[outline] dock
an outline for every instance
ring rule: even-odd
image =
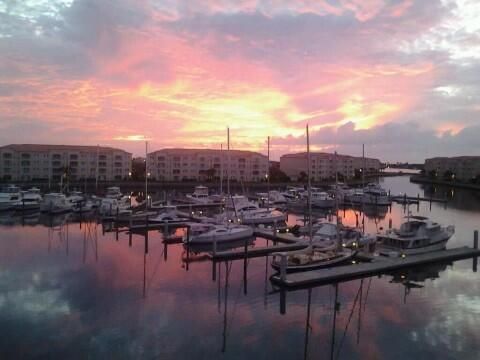
[[[278,274],[272,276],[271,279],[274,284],[287,288],[297,288],[321,285],[346,281],[377,275],[382,273],[425,265],[433,263],[444,262],[473,258],[480,256],[480,249],[465,247],[457,248],[417,255],[412,255],[404,257],[392,258],[384,258],[368,263],[362,263],[298,273],[286,274],[282,275]]]
[[[218,261],[235,260],[247,258],[250,258],[267,256],[273,253],[280,252],[284,252],[300,250],[304,249],[308,247],[308,243],[292,243],[290,244],[286,244],[251,248],[246,250],[242,249],[223,251],[212,253],[208,256],[213,260]]]

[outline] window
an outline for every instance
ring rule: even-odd
[[[12,154],[10,153],[4,153],[3,156],[3,158],[7,159],[11,159],[12,158]]]
[[[78,160],[78,155],[76,154],[70,154],[70,159],[73,160]]]

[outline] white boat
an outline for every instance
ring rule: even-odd
[[[123,194],[121,192],[119,187],[114,186],[112,187],[108,187],[107,190],[105,197],[107,198],[116,199],[120,200],[123,196]]]
[[[253,230],[250,226],[233,224],[229,225],[207,224],[191,224],[189,232],[189,244],[212,244],[215,242],[221,243],[245,239],[253,236]]]
[[[302,187],[287,187],[287,189],[286,191],[281,193],[281,194],[287,201],[288,202],[294,202],[299,200],[302,196],[302,195],[305,191],[306,190]]]
[[[321,208],[333,208],[335,205],[335,199],[326,192],[320,191],[312,191],[311,193],[311,197],[312,207]],[[308,199],[308,196],[305,198]]]
[[[31,211],[40,209],[40,205],[43,199],[42,195],[40,193],[40,189],[34,187],[21,192],[21,199],[14,203],[13,208],[17,211]]]
[[[232,196],[226,200],[226,219],[244,224],[259,224],[280,223],[286,220],[286,216],[282,212],[275,210],[262,209],[256,204],[250,201],[244,196]]]
[[[99,207],[99,213],[104,216],[112,216],[117,214],[125,214],[131,212],[130,207],[130,197],[124,196],[119,199],[113,198],[103,198]]]
[[[391,229],[382,235],[377,235],[378,247],[379,254],[390,256],[395,256],[419,254],[424,253],[441,250],[445,248],[448,241],[454,233],[456,229],[452,225],[445,227],[425,217],[417,216],[409,216],[407,221],[402,224],[399,229]]]
[[[272,254],[273,258],[270,266],[279,272],[281,268],[281,256],[285,255],[287,259],[286,268],[285,267],[286,272],[290,272],[307,271],[331,267],[349,263],[356,254],[356,251],[346,251],[338,252],[330,250],[327,250],[313,246],[309,246],[307,249],[285,253],[276,253]]]
[[[282,206],[286,205],[287,201],[287,200],[284,195],[280,192],[275,190],[272,190],[268,193],[257,193],[256,195],[258,196],[265,206],[267,203],[274,207],[277,206]]]
[[[40,211],[52,214],[58,214],[71,211],[73,206],[71,202],[67,198],[64,194],[58,193],[49,193],[45,194],[44,198],[40,206]]]
[[[18,187],[14,185],[9,185],[2,189],[0,193],[0,211],[8,210],[13,209],[13,205],[19,200],[21,199],[21,193],[19,187]]]
[[[208,204],[212,202],[212,201],[209,196],[209,191],[207,187],[203,186],[196,186],[193,193],[192,194],[188,194],[187,193],[186,198],[193,203],[198,204]]]
[[[345,198],[345,202],[355,204],[386,206],[391,205],[391,201],[386,191],[382,187],[377,184],[372,184],[372,183],[361,189],[354,189],[353,193],[349,193]]]

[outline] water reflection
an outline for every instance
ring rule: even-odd
[[[35,358],[196,359],[280,359],[317,358],[362,359],[451,358],[476,359],[480,349],[478,331],[480,316],[480,285],[477,274],[471,271],[471,260],[383,276],[284,293],[272,288],[269,278],[272,272],[269,257],[214,263],[216,276],[213,282],[213,262],[196,259],[206,253],[191,249],[187,263],[184,244],[165,243],[163,233],[150,231],[147,252],[144,234],[103,233],[95,221],[66,216],[50,218],[39,214],[23,220],[15,215],[0,214],[0,221],[10,224],[0,226],[0,349],[3,359]],[[422,203],[419,207],[411,206],[411,212],[429,216],[443,223],[453,222],[457,227],[457,233],[448,246],[471,245],[473,231],[478,225],[479,212],[435,204]],[[407,214],[402,206],[395,203],[382,219],[349,208],[339,213],[346,224],[363,223],[369,233],[388,227],[389,219],[396,227]],[[264,246],[267,240],[257,239],[250,246]],[[291,214],[290,221],[295,223],[297,218]],[[404,187],[416,186],[405,181]]]

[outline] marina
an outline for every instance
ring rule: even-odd
[[[335,316],[337,338],[333,343],[334,355],[341,351],[340,358],[350,358],[368,350],[368,342],[347,340],[358,336],[354,330],[340,346],[341,330],[348,322],[351,307],[358,311],[361,285],[363,305],[367,296],[370,310],[364,309],[362,338],[375,338],[376,334],[368,323],[382,321],[384,332],[393,334],[396,324],[377,309],[384,309],[387,303],[399,305],[404,313],[417,313],[410,304],[422,301],[415,306],[428,306],[432,302],[440,311],[452,314],[452,309],[445,303],[439,303],[435,292],[448,290],[453,299],[460,294],[475,300],[476,276],[476,257],[480,255],[472,239],[480,206],[467,217],[458,213],[456,199],[450,199],[448,204],[423,202],[408,207],[394,203],[381,219],[377,215],[369,216],[354,208],[340,208],[339,213],[345,225],[364,227],[366,233],[384,232],[401,224],[410,211],[413,216],[427,216],[438,221],[453,218],[456,231],[446,250],[403,257],[380,257],[367,249],[357,254],[354,264],[284,275],[271,267],[273,255],[302,251],[308,247],[308,235],[295,235],[289,231],[297,224],[305,222],[305,214],[288,211],[287,230],[275,224],[261,226],[253,225],[254,237],[229,243],[188,244],[188,228],[221,211],[221,207],[199,208],[178,211],[188,217],[188,221],[153,223],[148,222],[160,210],[136,211],[124,216],[98,217],[95,212],[58,214],[38,213],[31,218],[18,213],[0,213],[2,237],[1,248],[10,248],[13,263],[2,257],[2,263],[14,270],[19,263],[26,268],[15,270],[29,288],[32,281],[55,282],[60,290],[51,292],[48,287],[35,285],[36,298],[43,299],[53,295],[57,305],[38,309],[45,322],[38,326],[47,331],[56,317],[64,316],[72,327],[77,321],[69,314],[73,311],[84,315],[108,309],[111,325],[104,314],[93,320],[98,343],[88,345],[72,331],[64,335],[89,348],[88,353],[100,358],[103,351],[120,356],[121,351],[137,357],[140,350],[130,347],[133,341],[146,344],[142,338],[128,338],[130,331],[159,332],[164,340],[144,352],[151,355],[168,357],[166,341],[173,342],[176,356],[190,356],[199,352],[213,358],[220,356],[235,358],[234,348],[242,349],[242,353],[251,351],[263,358],[299,358],[307,348],[310,358],[324,351],[332,352],[332,333],[323,336],[324,330],[308,331],[305,339],[300,322],[310,307],[308,325],[314,329],[332,328],[324,323],[325,317]],[[389,177],[383,180],[383,186],[393,191],[420,192],[418,186],[408,182],[408,178]],[[207,344],[192,338],[179,340],[176,335],[187,323],[192,335],[198,337],[208,329],[212,333]],[[79,295],[84,307],[79,308],[67,291],[75,292],[78,286],[88,286],[90,290]],[[272,339],[271,327],[284,327],[284,332],[275,335],[290,344],[287,350]],[[332,289],[338,289],[338,301],[344,310],[334,311],[330,308]],[[12,295],[17,293],[12,282],[3,279],[4,286]],[[49,341],[40,335],[29,333],[30,342]],[[25,277],[30,271],[41,274],[41,281]],[[437,276],[440,286],[433,286],[428,276]],[[252,330],[258,340],[247,346]],[[402,326],[409,332],[413,320],[408,320]],[[424,341],[414,352],[421,354],[426,345]],[[150,319],[169,319],[160,326]],[[454,303],[472,316],[477,316],[459,303]],[[252,314],[248,321],[237,312]],[[36,260],[26,265],[25,260],[34,255]],[[405,290],[397,297],[395,285]],[[25,299],[19,301],[17,306],[29,306]],[[459,289],[457,281],[471,285]],[[128,346],[119,346],[112,336]],[[61,274],[66,271],[72,273],[67,279]],[[210,315],[203,316],[197,312],[201,309]],[[387,281],[393,273],[395,282]],[[23,287],[16,276],[16,286]],[[325,336],[325,342],[314,342]],[[263,346],[266,342],[270,344],[267,351]]]

